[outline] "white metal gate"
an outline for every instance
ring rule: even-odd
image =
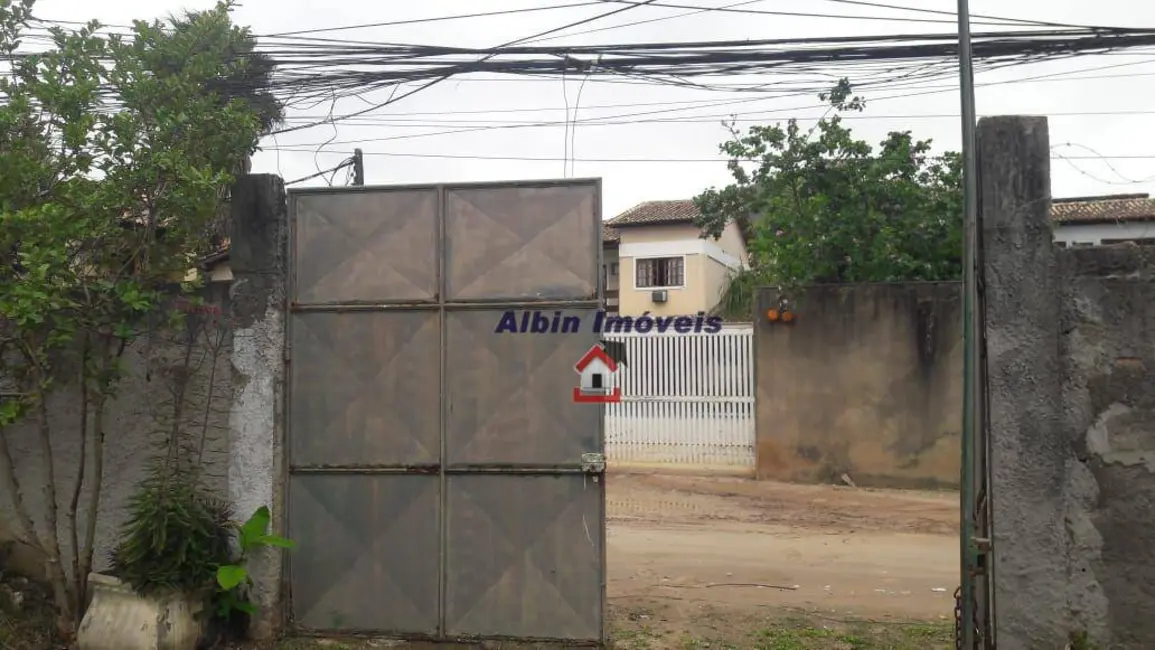
[[[611,465],[648,465],[710,467],[753,468],[755,435],[753,330],[750,325],[728,326],[718,333],[614,333],[603,336],[608,341],[622,342],[625,346],[626,364],[620,367],[615,380],[622,390],[621,402],[606,405],[606,454]]]

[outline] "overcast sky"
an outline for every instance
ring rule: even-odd
[[[255,171],[277,173],[290,181],[336,165],[358,145],[365,151],[367,184],[385,184],[588,177],[602,177],[606,219],[645,200],[689,198],[706,187],[729,181],[716,147],[727,136],[720,119],[731,112],[744,120],[815,119],[815,98],[768,97],[722,107],[701,105],[743,99],[749,95],[581,80],[498,79],[488,72],[480,78],[456,78],[371,114],[371,123],[325,125],[264,140],[264,147],[321,150],[317,153],[267,150],[256,155]],[[1155,53],[1139,56],[1103,56],[1017,67],[976,76],[978,114],[1040,114],[1050,116],[1051,141],[1055,154],[1079,159],[1052,161],[1054,197],[1155,191]],[[546,42],[590,44],[954,31],[952,25],[884,21],[717,13],[686,15],[687,9],[641,7],[564,32]],[[337,3],[318,0],[248,0],[235,12],[235,21],[265,34],[478,12],[574,4],[577,0],[439,0]],[[313,36],[394,43],[491,47],[619,7],[609,4],[421,24],[343,30]],[[868,91],[866,112],[848,124],[873,143],[892,130],[909,130],[943,148],[957,149],[960,139],[958,92],[932,81],[913,89]],[[1155,28],[1155,3],[1136,0],[971,0],[972,13],[1055,22]],[[96,18],[107,24],[124,24],[135,18],[157,18],[178,10],[209,8],[213,0],[38,0],[35,13],[42,19],[81,20]],[[868,16],[933,17],[848,5],[828,0],[765,0],[742,3],[742,8]],[[548,122],[551,126],[423,136],[429,133],[511,122]],[[386,99],[387,90],[336,103],[334,114],[349,113]],[[955,0],[876,0],[892,4],[953,12]],[[631,119],[667,120],[613,125],[581,125],[580,120],[648,113]],[[668,0],[671,4],[720,7],[736,5],[740,0]],[[572,135],[571,165],[565,164],[567,106],[569,118],[580,122]],[[331,110],[328,104],[289,113],[291,118],[322,117]],[[886,100],[881,97],[918,91],[921,96]],[[629,158],[662,159],[668,162],[610,162]],[[499,160],[469,157],[531,158],[539,160]],[[603,29],[649,19],[646,24]],[[1042,76],[1033,82],[1004,82]],[[301,185],[325,184],[318,178]]]

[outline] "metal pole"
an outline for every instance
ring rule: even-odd
[[[354,171],[353,186],[363,186],[365,183],[365,175],[363,153],[359,147],[354,150],[353,161],[353,167]]]
[[[981,330],[977,276],[979,255],[976,115],[972,52],[968,0],[958,0],[958,28],[959,44],[964,206],[964,247],[963,254],[964,294],[963,298],[964,380],[962,439],[961,522],[960,548],[961,562],[961,649],[974,650],[987,647],[986,639],[977,638],[976,627],[985,627],[985,621],[976,621],[976,614],[985,614],[985,606],[979,604],[980,599],[985,603],[985,589],[976,588],[981,568],[979,542],[976,533],[976,497],[981,490],[984,473],[975,466],[982,456],[977,447],[984,443],[980,432],[981,387],[979,334]]]

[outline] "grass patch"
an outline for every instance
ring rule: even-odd
[[[955,647],[953,625],[949,624],[835,620],[806,616],[800,616],[771,621],[760,621],[752,625],[730,621],[730,626],[713,625],[708,615],[689,630],[678,632],[637,627],[615,630],[612,647],[617,650],[951,650]]]
[[[753,647],[757,650],[945,650],[954,647],[954,634],[953,625],[936,625],[923,623],[861,622],[849,622],[828,623],[796,620],[760,630],[753,635]]]

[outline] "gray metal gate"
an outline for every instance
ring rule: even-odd
[[[599,338],[591,327],[600,302],[600,181],[294,190],[289,200],[292,225],[288,370],[288,533],[300,546],[287,562],[291,622],[297,629],[373,633],[438,640],[492,638],[600,643],[604,640],[605,517],[602,407],[574,403],[575,363]],[[518,320],[532,310],[581,318],[579,333],[497,333],[503,314],[512,310]]]

